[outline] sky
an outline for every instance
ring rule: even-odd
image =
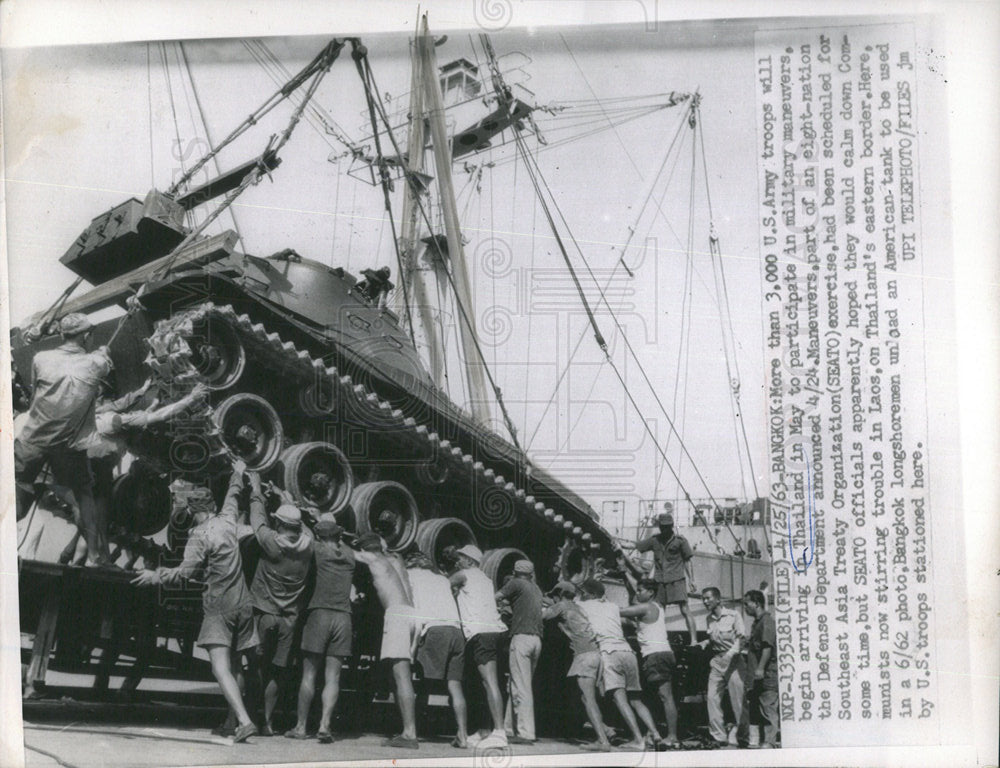
[[[571,257],[619,371],[685,487],[695,497],[754,496],[749,469],[738,457],[718,300],[708,248],[709,221],[719,236],[726,278],[747,434],[759,486],[764,487],[763,360],[758,259],[752,40],[749,25],[686,23],[649,30],[634,26],[496,33],[492,42],[511,80],[530,90],[536,103],[588,110],[595,127],[617,111],[623,97],[672,92],[700,93],[707,185],[686,124],[672,154],[667,149],[685,114],[682,105],[558,146],[538,146],[537,162],[561,214],[587,261],[572,249]],[[6,188],[12,324],[54,302],[74,276],[57,261],[94,216],[154,186],[164,190],[207,144],[224,136],[277,88],[240,40],[143,44],[4,50]],[[675,498],[679,489],[590,331],[580,302],[522,166],[504,147],[475,157],[484,167],[479,188],[461,168],[454,170],[481,342],[519,434],[534,462],[559,476],[599,510],[620,500],[631,517],[639,499]],[[397,263],[379,189],[348,174],[349,162],[328,160],[344,148],[303,121],[282,154],[282,167],[233,206],[244,251],[263,256],[291,246],[303,256],[353,271]],[[367,129],[360,81],[346,48],[314,98],[352,138],[360,141]],[[402,109],[409,86],[408,38],[403,34],[365,36],[375,80],[390,112]],[[223,170],[257,154],[291,116],[286,104],[219,156]],[[287,69],[295,72],[321,49],[325,38],[269,38],[267,46]],[[468,34],[451,33],[437,49],[438,63],[484,55]],[[449,392],[458,403],[466,402],[456,346],[449,344]],[[537,122],[550,145],[557,143],[559,121],[542,112]],[[673,419],[698,470],[683,456],[658,402]],[[633,278],[616,265],[631,228],[634,232],[627,257]],[[587,267],[602,286],[616,317],[612,318]],[[627,354],[616,318],[643,369]],[[213,230],[234,226],[226,214]],[[494,406],[497,431],[507,433]],[[691,195],[691,162],[697,166]]]

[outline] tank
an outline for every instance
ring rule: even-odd
[[[114,270],[120,273],[65,304],[51,321],[71,311],[89,313],[126,301],[137,285],[146,284],[140,307],[127,316],[111,343],[114,397],[130,392],[148,380],[163,404],[183,397],[199,381],[211,391],[203,406],[139,435],[128,447],[148,479],[152,467],[166,486],[175,480],[220,482],[236,456],[314,515],[333,515],[351,532],[379,531],[395,552],[414,545],[439,558],[442,542],[474,542],[484,550],[516,546],[535,562],[543,587],[557,580],[567,547],[583,555],[572,559],[581,570],[592,567],[596,555],[610,556],[611,540],[588,505],[552,476],[532,466],[508,440],[472,419],[433,384],[397,315],[369,299],[363,282],[341,268],[331,268],[288,250],[263,258],[235,252],[233,233],[198,239],[171,257],[173,263],[166,278],[155,275],[165,257],[161,228],[143,227],[142,222],[103,239],[103,246],[119,265],[122,252],[141,253],[146,261],[125,272],[105,267],[91,250],[84,259],[63,258],[65,264],[93,281]],[[15,328],[13,357],[19,372],[30,371],[33,353],[59,343],[57,336],[29,341]],[[153,519],[144,513],[142,530],[122,530],[143,535],[169,524],[169,513]],[[121,321],[115,318],[98,325],[94,343],[107,341]],[[427,528],[425,522],[449,519],[455,524]],[[114,209],[96,219],[92,227],[103,227]],[[119,483],[123,495],[143,484]],[[97,236],[88,230],[77,242],[92,242]],[[42,319],[36,316],[21,326],[30,327]],[[115,507],[129,506],[126,498],[118,498]]]
[[[194,193],[178,196],[151,189],[143,201],[133,198],[96,217],[60,260],[93,287],[24,322],[12,332],[13,361],[22,377],[30,373],[33,355],[61,343],[50,331],[60,317],[73,311],[91,315],[117,305],[124,313],[96,325],[95,344],[107,343],[114,366],[109,396],[119,397],[147,384],[147,397],[157,396],[161,405],[178,400],[202,382],[210,393],[196,408],[129,438],[130,463],[114,480],[110,502],[112,548],[127,549],[129,566],[142,557],[147,567],[180,561],[191,520],[182,500],[194,485],[209,485],[220,502],[235,457],[267,480],[271,511],[287,496],[304,510],[307,525],[332,516],[354,535],[377,530],[394,552],[417,548],[440,563],[450,548],[474,542],[485,553],[484,568],[499,588],[520,557],[532,559],[543,591],[565,577],[578,580],[601,571],[601,561],[612,561],[613,541],[587,503],[551,475],[533,465],[514,444],[470,416],[435,386],[399,317],[380,301],[370,273],[361,278],[288,249],[266,256],[237,252],[235,232],[204,236],[185,227],[183,211],[233,189],[250,166],[242,166]],[[191,629],[201,617],[196,592],[161,603],[133,594],[126,574],[105,576],[92,597],[124,605],[115,633],[138,660],[128,679],[134,686],[150,664],[189,670],[192,659]],[[40,567],[36,593],[30,566],[22,572],[22,627],[32,624],[52,570]],[[357,641],[359,670],[377,656],[379,634],[361,620]],[[176,640],[181,656],[168,661],[156,646],[154,634]],[[256,556],[252,536],[244,550],[244,567],[251,574]],[[103,637],[105,626],[73,627],[74,633]],[[269,154],[261,161],[271,170],[279,161]],[[372,604],[357,609],[369,616]]]

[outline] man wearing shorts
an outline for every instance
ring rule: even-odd
[[[194,527],[187,542],[182,563],[174,568],[160,568],[156,571],[143,570],[131,583],[138,585],[176,585],[200,572],[205,585],[203,596],[203,620],[197,641],[209,654],[213,673],[238,723],[233,743],[240,743],[258,732],[243,703],[238,683],[234,673],[240,654],[251,652],[258,644],[251,599],[244,579],[237,532],[238,497],[243,488],[244,462],[238,460],[233,463],[233,471],[225,501],[217,515],[202,506],[194,509]]]
[[[633,604],[621,611],[622,617],[635,620],[637,638],[642,659],[642,675],[646,685],[656,690],[663,704],[668,733],[664,743],[669,748],[676,748],[679,744],[677,736],[677,710],[673,695],[672,682],[676,667],[676,659],[669,642],[663,609],[655,600],[658,585],[653,579],[644,579],[636,583],[626,571],[626,583],[634,598]]]
[[[283,504],[273,514],[274,528],[268,524],[259,475],[251,471],[250,524],[262,552],[250,589],[260,641],[259,657],[262,676],[264,721],[261,735],[274,736],[272,717],[277,702],[286,685],[287,671],[300,606],[313,556],[313,534],[302,525],[301,513],[295,505]]]
[[[64,343],[55,349],[38,352],[32,362],[32,399],[24,424],[14,442],[14,464],[16,487],[16,518],[23,519],[34,499],[34,482],[46,467],[50,468],[57,483],[71,489],[79,514],[77,524],[87,546],[87,566],[111,566],[106,530],[102,531],[93,491],[93,476],[86,450],[95,430],[95,405],[102,381],[111,372],[112,364],[107,348],[103,346],[92,352],[87,351],[94,324],[83,314],[71,313],[62,318],[59,327]]]
[[[507,746],[508,742],[504,724],[503,699],[498,678],[497,664],[498,656],[507,628],[500,617],[495,598],[495,587],[492,581],[479,567],[483,555],[477,546],[468,544],[455,551],[457,569],[450,577],[451,586],[456,600],[466,641],[466,657],[471,659],[478,671],[484,687],[493,727],[489,735],[482,740],[477,733],[469,737],[470,745],[485,748]]]
[[[659,533],[640,541],[636,545],[636,551],[641,553],[649,551],[653,551],[655,570],[654,575],[657,585],[656,601],[662,606],[677,605],[688,627],[691,645],[696,645],[697,639],[694,617],[688,609],[687,600],[688,588],[694,589],[693,571],[691,561],[694,552],[686,538],[674,532],[674,519],[672,513],[668,511],[658,515]],[[673,508],[667,501],[666,508]]]
[[[368,567],[380,602],[384,610],[383,631],[380,660],[391,665],[395,688],[395,695],[403,723],[402,734],[383,740],[382,745],[397,748],[418,749],[415,714],[415,694],[412,682],[411,656],[417,635],[417,623],[408,576],[398,555],[386,552],[384,540],[377,533],[367,533],[359,537],[355,558]]]
[[[579,604],[594,631],[601,654],[602,681],[605,694],[610,693],[633,737],[625,749],[642,750],[647,748],[636,719],[636,714],[646,726],[655,746],[659,746],[663,742],[651,714],[641,698],[641,689],[639,671],[635,655],[624,636],[619,606],[605,599],[605,586],[595,579],[587,579],[581,586],[583,598]]]
[[[297,725],[285,734],[288,738],[305,739],[308,714],[315,694],[316,681],[320,667],[324,666],[324,684],[321,696],[322,708],[317,737],[321,743],[332,743],[331,719],[339,694],[339,682],[343,661],[352,655],[352,626],[351,589],[356,562],[353,550],[341,541],[343,528],[333,520],[322,519],[314,526],[315,538],[312,554],[315,577],[315,586],[307,607],[307,615],[301,643],[303,654],[303,668],[297,703]]]
[[[448,578],[440,573],[430,558],[418,551],[407,558],[406,563],[418,624],[417,637],[415,641],[414,661],[420,667],[423,681],[446,681],[450,699],[457,723],[457,733],[451,744],[457,748],[468,747],[467,720],[467,708],[462,683],[465,660],[465,640],[458,611]],[[424,685],[423,695],[428,694]]]
[[[548,605],[543,610],[543,621],[555,620],[569,641],[573,657],[567,676],[577,680],[585,710],[598,741],[584,745],[584,749],[607,750],[613,749],[606,733],[597,700],[596,687],[601,671],[601,656],[594,632],[586,616],[574,599],[577,593],[576,585],[563,580],[557,584],[550,594],[555,598],[555,603],[547,599]]]

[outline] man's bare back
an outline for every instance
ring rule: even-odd
[[[380,601],[384,609],[397,606],[413,606],[410,584],[402,562],[398,556],[383,553],[361,550],[355,552],[356,559],[368,566]]]

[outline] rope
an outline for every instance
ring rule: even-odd
[[[642,179],[643,175],[617,130],[607,115],[606,110],[594,91],[572,50],[568,45],[564,36],[560,33],[560,39],[584,81],[585,84],[599,107],[601,115],[606,121],[609,127],[614,133],[618,141],[640,179]]]
[[[741,430],[755,496],[759,497],[759,492],[746,430],[741,408],[739,408],[739,388],[740,377],[738,361],[735,355],[735,334],[729,309],[729,300],[725,274],[718,238],[713,235],[709,242],[714,258],[718,264],[718,270],[722,288],[721,297],[721,302],[725,310],[725,320],[724,333],[728,326],[729,339],[734,343],[733,356],[733,368],[735,372],[735,378],[731,377],[730,381],[735,381],[736,385],[733,390],[734,399],[737,409],[737,416]],[[706,187],[706,197],[708,204],[710,220],[713,220],[711,198],[708,180],[707,162],[704,144],[704,138],[700,111],[700,107],[696,105],[695,109],[698,116],[698,128],[697,132],[699,140]],[[727,347],[727,366],[729,354]]]
[[[562,243],[562,239],[557,230],[546,200],[542,196],[536,177],[542,178],[540,169],[531,167],[528,163],[530,156],[525,149],[523,139],[518,132],[516,139],[520,150],[551,228],[572,276],[582,303],[587,313],[599,345],[615,371],[628,397],[635,407],[645,428],[650,434],[655,444],[675,478],[680,488],[684,488],[655,437],[651,431],[622,377],[611,360],[606,343],[601,335],[588,302]],[[587,270],[598,289],[602,300],[609,312],[631,356],[673,432],[677,434],[681,448],[716,508],[721,508],[713,496],[705,478],[697,467],[673,421],[662,402],[645,369],[635,352],[605,294],[578,244],[570,235]],[[494,87],[502,99],[502,81],[497,85],[500,76],[495,64],[495,58],[491,54],[491,47],[486,47],[494,77]],[[740,540],[726,522],[727,528],[739,547]],[[553,204],[568,229],[568,225],[553,198]],[[690,496],[685,489],[685,494],[690,501]]]
[[[531,438],[528,442],[528,448],[532,444],[540,429],[545,417],[558,395],[559,389],[563,380],[568,373],[572,361],[580,347],[583,340],[586,336],[586,332],[584,330],[577,339],[569,357],[569,360],[554,385],[553,390],[539,419]],[[681,134],[681,130],[685,122],[685,117],[683,114],[680,120],[668,147],[664,161],[657,175],[660,176]],[[604,285],[605,291],[614,279],[619,266],[625,268],[627,272],[631,272],[621,259],[624,259],[624,250],[622,256],[614,266]],[[537,166],[537,156],[538,152],[537,149],[533,161]],[[673,167],[668,178],[668,183],[673,174]],[[648,195],[652,196],[653,187]],[[537,210],[537,198],[536,200],[536,212]]]
[[[165,79],[175,131],[175,137],[178,149],[178,156],[176,159],[180,162],[183,175],[181,179],[186,179],[188,174],[184,167],[184,153],[181,149],[181,139],[179,131],[179,124],[174,97],[171,77],[170,75],[165,42],[160,42],[160,49]],[[174,188],[170,188],[172,193]]]
[[[376,115],[376,101],[372,94],[373,87],[377,91],[367,58],[367,49],[356,40],[352,40],[352,55],[364,87],[368,111],[372,127],[385,208],[388,216],[392,233],[400,284],[404,293],[407,327],[414,349],[417,349],[407,282],[407,276],[404,270],[392,208],[390,194],[391,182],[382,151]],[[393,144],[398,157],[403,158],[393,138]],[[384,114],[385,109],[379,109]]]
[[[210,131],[205,114],[192,73],[190,63],[182,40],[178,44],[179,52],[187,72],[196,107],[197,107],[202,125],[209,145],[213,143]],[[230,210],[230,216],[239,240],[243,245],[245,251],[246,245],[244,240],[236,217],[235,210]],[[217,173],[221,174],[221,168],[217,156],[213,158]]]
[[[151,88],[151,64],[150,43],[147,42],[146,47],[147,69],[147,91],[148,113],[149,142],[150,160],[151,187],[155,185],[154,152],[153,129],[152,99]]]
[[[182,187],[188,183],[195,173],[227,146],[257,123],[262,118],[288,97],[315,73],[325,73],[336,58],[345,43],[335,38],[305,67],[270,97],[217,145],[213,147],[174,183],[166,194],[175,195]],[[302,107],[307,103],[318,81],[314,80],[309,93],[295,114],[301,116]],[[292,126],[298,122],[298,118],[294,118]],[[285,142],[281,140],[279,147]]]

